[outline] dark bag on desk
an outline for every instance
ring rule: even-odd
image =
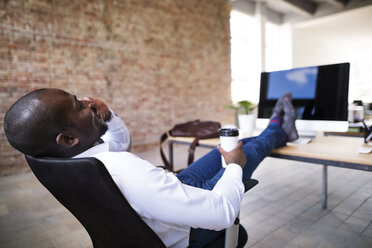
[[[195,137],[194,141],[190,145],[189,150],[188,165],[192,163],[194,159],[194,152],[199,140],[202,139],[215,138],[219,137],[219,130],[222,125],[218,122],[194,120],[196,121],[192,121],[175,125],[172,129],[162,135],[160,139],[160,151],[161,155],[164,165],[169,171],[173,171],[173,167],[167,159],[164,154],[162,147],[162,143],[168,138],[168,134],[175,137]]]

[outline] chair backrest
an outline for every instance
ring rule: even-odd
[[[94,158],[65,159],[45,158],[35,158],[26,155],[26,159],[33,172],[40,182],[52,193],[54,197],[70,211],[80,222],[85,228],[91,237],[94,248],[105,247],[115,248],[120,247],[165,247],[162,241],[140,217],[129,204],[115,183],[104,165],[98,160]]]

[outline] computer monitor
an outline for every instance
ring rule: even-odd
[[[258,117],[255,125],[259,128],[266,127],[272,114],[273,109],[277,100],[286,92],[292,92],[294,105],[297,119],[295,124],[300,136],[314,136],[317,131],[325,131],[344,132],[348,130],[348,96],[349,74],[350,63],[337,64],[317,66],[270,72],[262,72],[261,76],[260,97],[258,108]]]

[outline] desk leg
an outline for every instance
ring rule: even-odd
[[[327,188],[327,171],[328,167],[327,165],[323,165],[323,187],[322,191],[323,189],[322,196],[322,208],[325,209],[327,208],[327,193],[328,195]]]
[[[173,162],[173,143],[172,141],[168,141],[168,145],[169,159],[172,170],[173,170],[173,165],[174,167]]]

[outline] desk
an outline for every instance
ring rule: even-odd
[[[363,138],[332,136],[325,136],[322,134],[318,134],[316,138],[313,139],[311,143],[304,145],[294,144],[290,143],[286,146],[274,150],[269,156],[279,158],[305,162],[314,163],[323,165],[322,203],[323,208],[327,208],[327,180],[328,166],[332,166],[367,171],[372,171],[372,154],[362,154],[358,153],[358,149],[363,143]],[[189,145],[192,142],[194,138],[179,137],[170,137],[168,142],[169,146],[169,157],[171,165],[173,165],[173,143]],[[212,139],[200,140],[199,145],[200,147],[213,148],[219,144],[219,138]]]

